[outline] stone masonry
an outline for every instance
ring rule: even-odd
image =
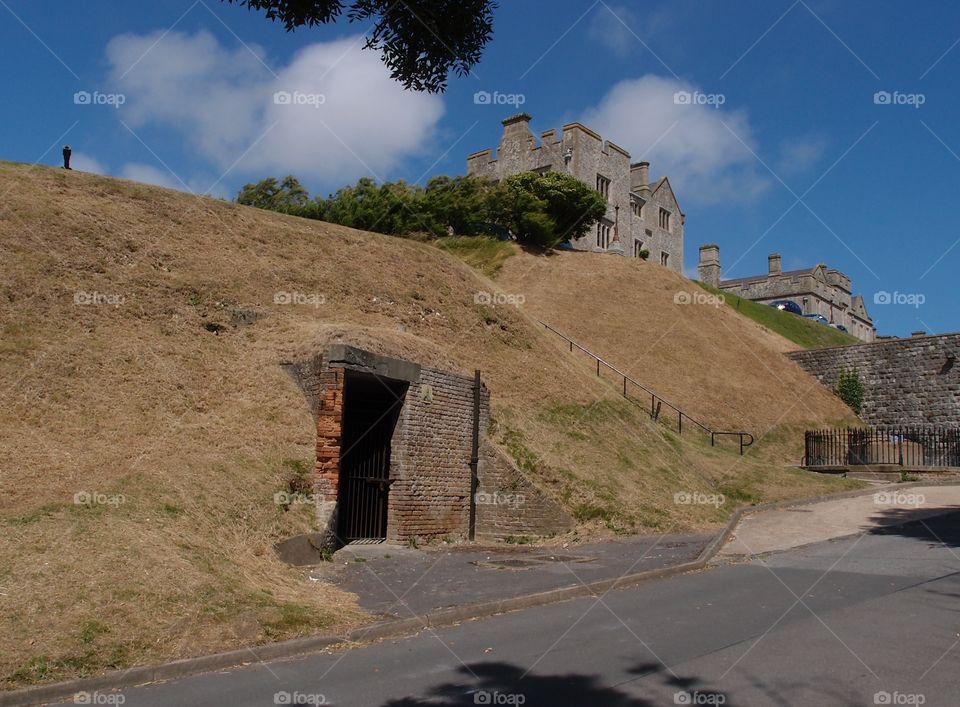
[[[650,183],[649,162],[632,163],[628,152],[580,123],[563,125],[561,137],[555,129],[543,132],[539,144],[529,128],[531,117],[525,113],[503,120],[504,132],[495,156],[489,148],[467,157],[467,174],[497,180],[522,172],[563,171],[598,189],[608,200],[606,217],[586,236],[571,241],[572,248],[636,257],[647,250],[650,260],[682,274],[685,216],[666,176]]]
[[[389,478],[393,481],[389,494],[387,518],[387,540],[394,542],[445,537],[454,539],[467,537],[469,526],[474,380],[469,377],[336,344],[310,361],[284,364],[306,395],[317,421],[317,439],[314,478],[318,521],[325,543],[335,546],[340,485],[340,464],[343,412],[350,402],[344,395],[344,380],[350,370],[408,383],[391,443]],[[562,507],[543,493],[484,435],[489,423],[489,391],[482,385],[480,412],[480,450],[478,470],[477,536],[488,538],[522,534],[546,535],[572,528],[573,520]]]
[[[862,419],[872,425],[960,425],[960,368],[957,364],[957,357],[960,353],[960,333],[937,336],[918,336],[908,339],[882,341],[864,345],[792,352],[788,356],[830,389],[834,387],[841,371],[858,369],[865,384],[865,398]]]
[[[849,333],[866,342],[873,342],[876,337],[876,329],[867,311],[862,296],[852,294],[850,278],[838,270],[819,264],[811,268],[782,272],[781,256],[776,252],[768,256],[768,274],[729,280],[721,280],[720,248],[713,243],[699,247],[698,278],[703,282],[713,287],[750,300],[766,304],[781,300],[789,300],[799,305],[804,314],[821,314],[832,325],[845,327]]]

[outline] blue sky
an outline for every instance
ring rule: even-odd
[[[960,71],[960,5],[938,0],[903,2],[868,0],[613,1],[571,0],[504,2],[496,14],[494,39],[472,76],[452,79],[446,95],[408,94],[389,81],[374,52],[360,51],[362,25],[343,24],[289,34],[252,12],[213,0],[163,0],[147,3],[0,0],[0,65],[7,80],[0,137],[0,159],[57,164],[62,143],[74,146],[76,167],[231,198],[242,184],[270,175],[297,174],[314,193],[327,193],[363,175],[417,181],[438,173],[462,174],[467,153],[497,145],[501,119],[521,108],[532,114],[535,133],[583,119],[638,158],[651,159],[653,176],[668,173],[687,214],[685,266],[692,275],[700,243],[718,242],[726,278],[765,272],[768,252],[779,251],[788,269],[824,262],[849,274],[882,333],[908,335],[912,330],[957,331],[955,272],[960,254],[954,206],[960,185],[960,98],[954,79]],[[678,105],[673,98],[678,90],[701,96],[701,105]],[[497,93],[506,104],[477,104],[476,92]],[[277,91],[291,94],[291,105],[276,104]],[[894,293],[890,304],[874,303],[878,293]],[[84,91],[92,100],[77,104],[75,95]]]

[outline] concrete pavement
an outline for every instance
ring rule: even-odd
[[[645,706],[679,704],[816,706],[894,704],[955,705],[960,647],[960,620],[956,609],[960,591],[960,512],[847,538],[645,584],[633,588],[424,632],[415,637],[353,649],[267,663],[123,691],[126,706],[317,704],[379,706],[504,704]]]
[[[781,551],[805,545],[871,531],[877,528],[931,517],[960,507],[960,486],[912,486],[904,488],[896,485],[878,487],[869,494],[745,514],[716,559],[720,561]]]

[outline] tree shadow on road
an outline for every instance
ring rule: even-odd
[[[664,699],[650,700],[629,694],[617,688],[603,685],[600,676],[571,674],[549,675],[529,673],[524,669],[506,662],[485,662],[462,666],[459,671],[463,677],[463,683],[446,683],[432,688],[422,697],[410,697],[388,701],[383,707],[415,707],[429,705],[433,707],[458,707],[466,705],[523,705],[530,707],[537,705],[600,705],[612,707],[650,707],[663,704]],[[697,689],[698,681],[685,679],[682,686],[675,685],[674,693],[683,692],[717,696],[715,701],[701,704],[730,704],[723,693],[706,689]],[[646,664],[629,671],[637,675],[649,675],[663,669],[657,664]],[[682,696],[677,704],[684,704]]]
[[[907,507],[894,507],[882,510],[872,516],[871,520],[878,526],[868,532],[874,535],[893,535],[925,542],[931,547],[960,548],[960,508],[950,510],[940,515],[917,519],[918,509]],[[909,500],[908,492],[900,492]]]

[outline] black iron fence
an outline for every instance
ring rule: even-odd
[[[829,429],[806,432],[804,466],[813,467],[836,466],[893,465],[908,467],[960,467],[960,429],[939,427],[877,427],[865,428]]]

